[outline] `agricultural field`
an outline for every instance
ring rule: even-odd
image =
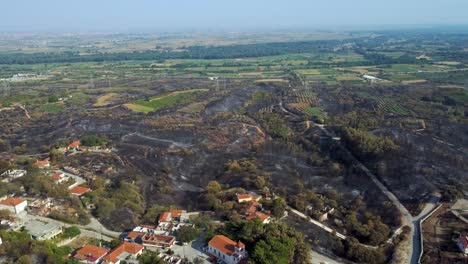
[[[168,108],[175,105],[180,105],[189,103],[194,100],[196,96],[202,93],[208,92],[208,89],[192,89],[188,90],[172,92],[167,94],[160,95],[146,99],[141,99],[130,103],[124,104],[124,107],[136,112],[140,112],[147,113],[157,111],[163,109]]]

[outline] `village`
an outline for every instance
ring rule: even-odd
[[[197,212],[188,212],[183,209],[170,209],[159,213],[157,218],[152,223],[137,225],[133,229],[120,232],[108,230],[93,217],[91,213],[95,208],[85,196],[93,192],[89,183],[93,181],[93,177],[70,165],[59,167],[54,163],[52,155],[42,159],[38,159],[33,162],[31,168],[37,169],[38,175],[49,178],[55,185],[60,186],[68,192],[70,197],[77,198],[82,204],[91,219],[89,223],[72,224],[66,217],[79,214],[75,209],[62,199],[37,195],[31,195],[26,192],[20,193],[11,193],[0,198],[0,228],[9,232],[26,232],[31,240],[42,241],[50,241],[60,246],[69,245],[75,250],[68,256],[73,260],[80,263],[140,263],[140,258],[156,255],[158,259],[171,264],[196,263],[225,263],[230,264],[245,263],[249,255],[242,241],[235,241],[222,234],[214,234],[207,236],[207,228],[200,228],[200,219],[211,216],[215,213],[209,211]],[[256,221],[261,224],[268,224],[276,219],[270,215],[270,211],[264,209],[262,205],[262,199],[272,200],[268,193],[264,196],[253,191],[246,191],[234,195],[231,202],[236,203],[241,209],[242,219],[246,221]],[[58,152],[69,157],[91,152],[98,153],[111,153],[112,149],[101,146],[83,146],[79,140],[74,140],[65,147],[57,148]],[[0,176],[3,183],[13,183],[29,174],[26,167],[5,170]],[[223,225],[222,221],[216,220],[216,225]],[[113,170],[110,166],[99,170]],[[61,218],[56,215],[66,216]],[[0,236],[0,246],[2,241]]]

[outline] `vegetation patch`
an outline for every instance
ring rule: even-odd
[[[133,111],[147,113],[152,112],[166,108],[170,107],[177,104],[184,104],[188,103],[194,99],[198,94],[203,93],[209,91],[208,89],[192,89],[190,90],[173,92],[166,94],[146,99],[141,99],[125,105],[124,106]]]

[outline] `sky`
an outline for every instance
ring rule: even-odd
[[[468,0],[281,0],[122,0],[2,0],[2,12],[0,19],[0,31],[41,31],[45,32],[60,31],[80,31],[84,32],[103,31],[152,31],[196,30],[251,29],[300,28],[314,28],[395,25],[433,25],[468,24]]]

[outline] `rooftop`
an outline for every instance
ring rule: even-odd
[[[61,228],[60,224],[54,222],[50,222],[48,223],[35,220],[33,220],[25,223],[25,228],[31,236],[38,237],[40,237],[50,232],[59,228]]]
[[[1,205],[10,206],[16,206],[26,201],[26,200],[19,198],[13,197],[11,197],[1,201],[0,202]]]
[[[81,195],[87,192],[91,191],[91,189],[86,187],[77,186],[70,190],[71,193],[77,195]]]
[[[70,148],[75,148],[79,146],[80,146],[80,141],[74,141],[67,146]]]
[[[109,252],[109,250],[104,248],[99,247],[92,245],[85,245],[85,246],[77,251],[74,257],[77,259],[89,261],[93,261],[93,262],[102,257]]]
[[[134,255],[141,251],[141,250],[145,248],[141,245],[133,243],[127,242],[123,242],[123,243],[113,250],[108,255],[104,257],[104,261],[105,260],[109,262],[117,262],[119,258],[119,256],[125,253],[133,254]]]
[[[235,254],[235,249],[236,247],[240,248],[244,248],[246,246],[241,242],[236,242],[223,235],[216,235],[209,241],[209,245],[230,256]]]

